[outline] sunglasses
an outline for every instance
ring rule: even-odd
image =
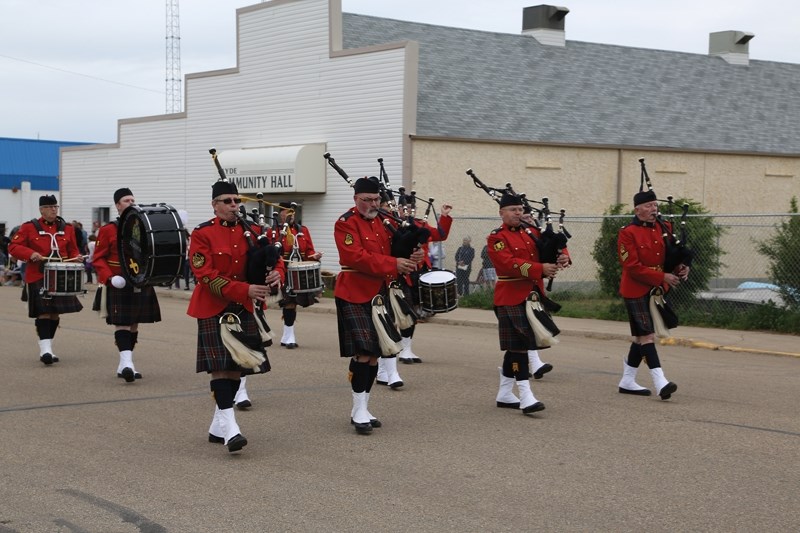
[[[227,198],[223,199],[217,200],[227,205],[229,205],[234,202],[237,204],[241,204],[243,200],[240,198]]]

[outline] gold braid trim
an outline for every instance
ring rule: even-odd
[[[212,293],[219,297],[223,298],[222,290],[230,281],[226,279],[221,277],[217,277],[207,282]]]

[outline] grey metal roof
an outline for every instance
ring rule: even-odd
[[[343,44],[346,49],[406,40],[420,42],[417,136],[570,144],[667,148],[697,151],[751,152],[800,155],[800,64],[750,60],[748,66],[729,64],[721,58],[706,55],[570,41],[563,47],[542,45],[530,36],[496,33],[416,23],[345,13],[343,17]]]

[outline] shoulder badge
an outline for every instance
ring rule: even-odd
[[[495,251],[500,251],[504,249],[505,247],[505,243],[502,241],[497,241],[493,246],[493,247]]]
[[[200,253],[199,252],[195,252],[192,257],[192,266],[195,268],[200,268],[204,265],[206,260],[204,256]]]
[[[353,235],[349,233],[345,235],[344,242],[345,245],[352,245],[354,241]]]

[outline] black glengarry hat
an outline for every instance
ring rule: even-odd
[[[224,194],[238,194],[238,190],[235,184],[228,181],[218,180],[213,184],[212,189],[212,200]]]
[[[58,205],[58,201],[54,195],[44,195],[39,197],[39,207],[43,206]]]
[[[133,196],[133,195],[132,191],[128,188],[121,188],[116,191],[115,192],[113,198],[114,198],[114,202],[115,204],[119,202],[120,200],[126,196]]]

